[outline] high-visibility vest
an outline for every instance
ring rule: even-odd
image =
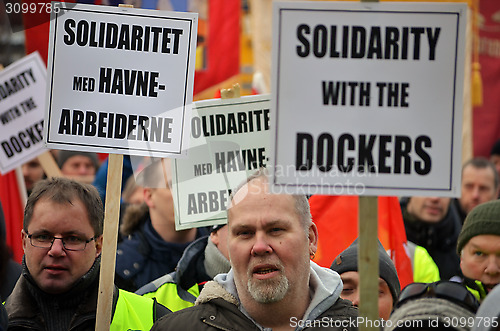
[[[467,288],[476,298],[480,302],[486,297],[487,293],[484,287],[480,281],[476,280],[475,281],[476,285],[476,289],[470,288],[468,285]]]
[[[172,282],[165,282],[155,291],[142,294],[142,296],[150,298],[155,298],[157,302],[163,305],[168,308],[172,311],[175,311],[194,306],[194,300],[198,297],[200,292],[198,284],[194,285],[186,291],[182,291],[182,295],[178,291],[179,289],[177,284]]]
[[[150,330],[154,323],[154,301],[153,299],[141,296],[120,289],[118,293],[118,297],[116,305],[110,327],[110,331],[121,331]]]
[[[439,269],[432,258],[424,247],[419,246],[412,242],[408,241],[409,255],[412,263],[413,273],[413,281],[416,282],[429,283],[439,281],[440,279]]]

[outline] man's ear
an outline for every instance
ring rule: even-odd
[[[149,208],[154,207],[154,203],[152,198],[153,190],[150,188],[145,188],[144,187],[143,192],[144,201]]]
[[[21,235],[23,250],[26,251],[26,246],[27,248],[29,238],[27,237],[27,233],[26,233],[23,228],[21,231]]]
[[[308,234],[309,242],[309,248],[311,252],[315,254],[317,250],[318,236],[318,230],[316,225],[312,222],[310,226],[309,227],[309,236]]]
[[[96,258],[100,255],[102,251],[103,241],[103,235],[100,235],[99,237],[95,239],[96,251]]]

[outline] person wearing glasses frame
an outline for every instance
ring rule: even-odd
[[[457,282],[444,280],[431,283],[412,283],[406,286],[401,292],[390,318],[385,325],[384,331],[401,330],[446,330],[469,331],[473,328],[476,322],[474,317],[480,305],[479,301],[475,297],[465,286]]]
[[[64,178],[50,178],[37,183],[27,201],[24,216],[22,239],[24,252],[23,261],[23,270],[12,293],[5,302],[9,320],[9,330],[95,330],[97,302],[99,288],[100,255],[102,250],[104,210],[97,189],[91,185]],[[170,311],[153,300],[114,288],[113,295],[113,313],[110,330],[136,329],[147,330],[151,328],[155,320]]]

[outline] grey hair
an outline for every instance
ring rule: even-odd
[[[305,195],[291,195],[295,201],[295,210],[304,229],[307,235],[308,234],[309,228],[312,223],[312,217],[308,200]],[[269,182],[269,172],[267,168],[261,167],[255,172],[249,176],[248,176],[246,180],[239,184],[236,188],[231,191],[230,198],[230,202],[228,207],[228,211],[232,206],[232,202],[236,193],[242,189],[246,185],[252,181],[258,179],[263,179],[267,182]]]

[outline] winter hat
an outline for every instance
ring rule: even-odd
[[[58,163],[59,168],[62,168],[65,162],[70,158],[77,155],[87,157],[91,160],[96,169],[97,170],[99,166],[97,155],[97,154],[92,152],[72,151],[64,150],[60,150],[57,157]]]
[[[393,262],[385,250],[382,244],[378,240],[379,258],[379,272],[380,276],[388,285],[393,298],[393,304],[397,304],[396,303],[401,290],[396,268]],[[351,245],[337,256],[333,262],[330,268],[340,274],[350,271],[358,271],[358,238]]]
[[[479,235],[496,235],[500,236],[500,200],[493,200],[476,206],[467,216],[465,220],[457,241],[457,253],[460,255],[463,248],[468,242],[472,238]]]
[[[458,331],[467,331],[471,330],[471,326],[467,321],[474,320],[474,313],[463,307],[449,300],[440,298],[431,297],[419,298],[421,299],[410,300],[404,303],[393,311],[389,319],[385,323],[384,331],[403,330],[416,325],[422,328],[439,330],[441,327],[449,325]],[[464,320],[468,323],[452,323],[452,321],[462,321]]]
[[[492,147],[490,152],[490,156],[493,155],[500,155],[500,139],[496,141]]]

